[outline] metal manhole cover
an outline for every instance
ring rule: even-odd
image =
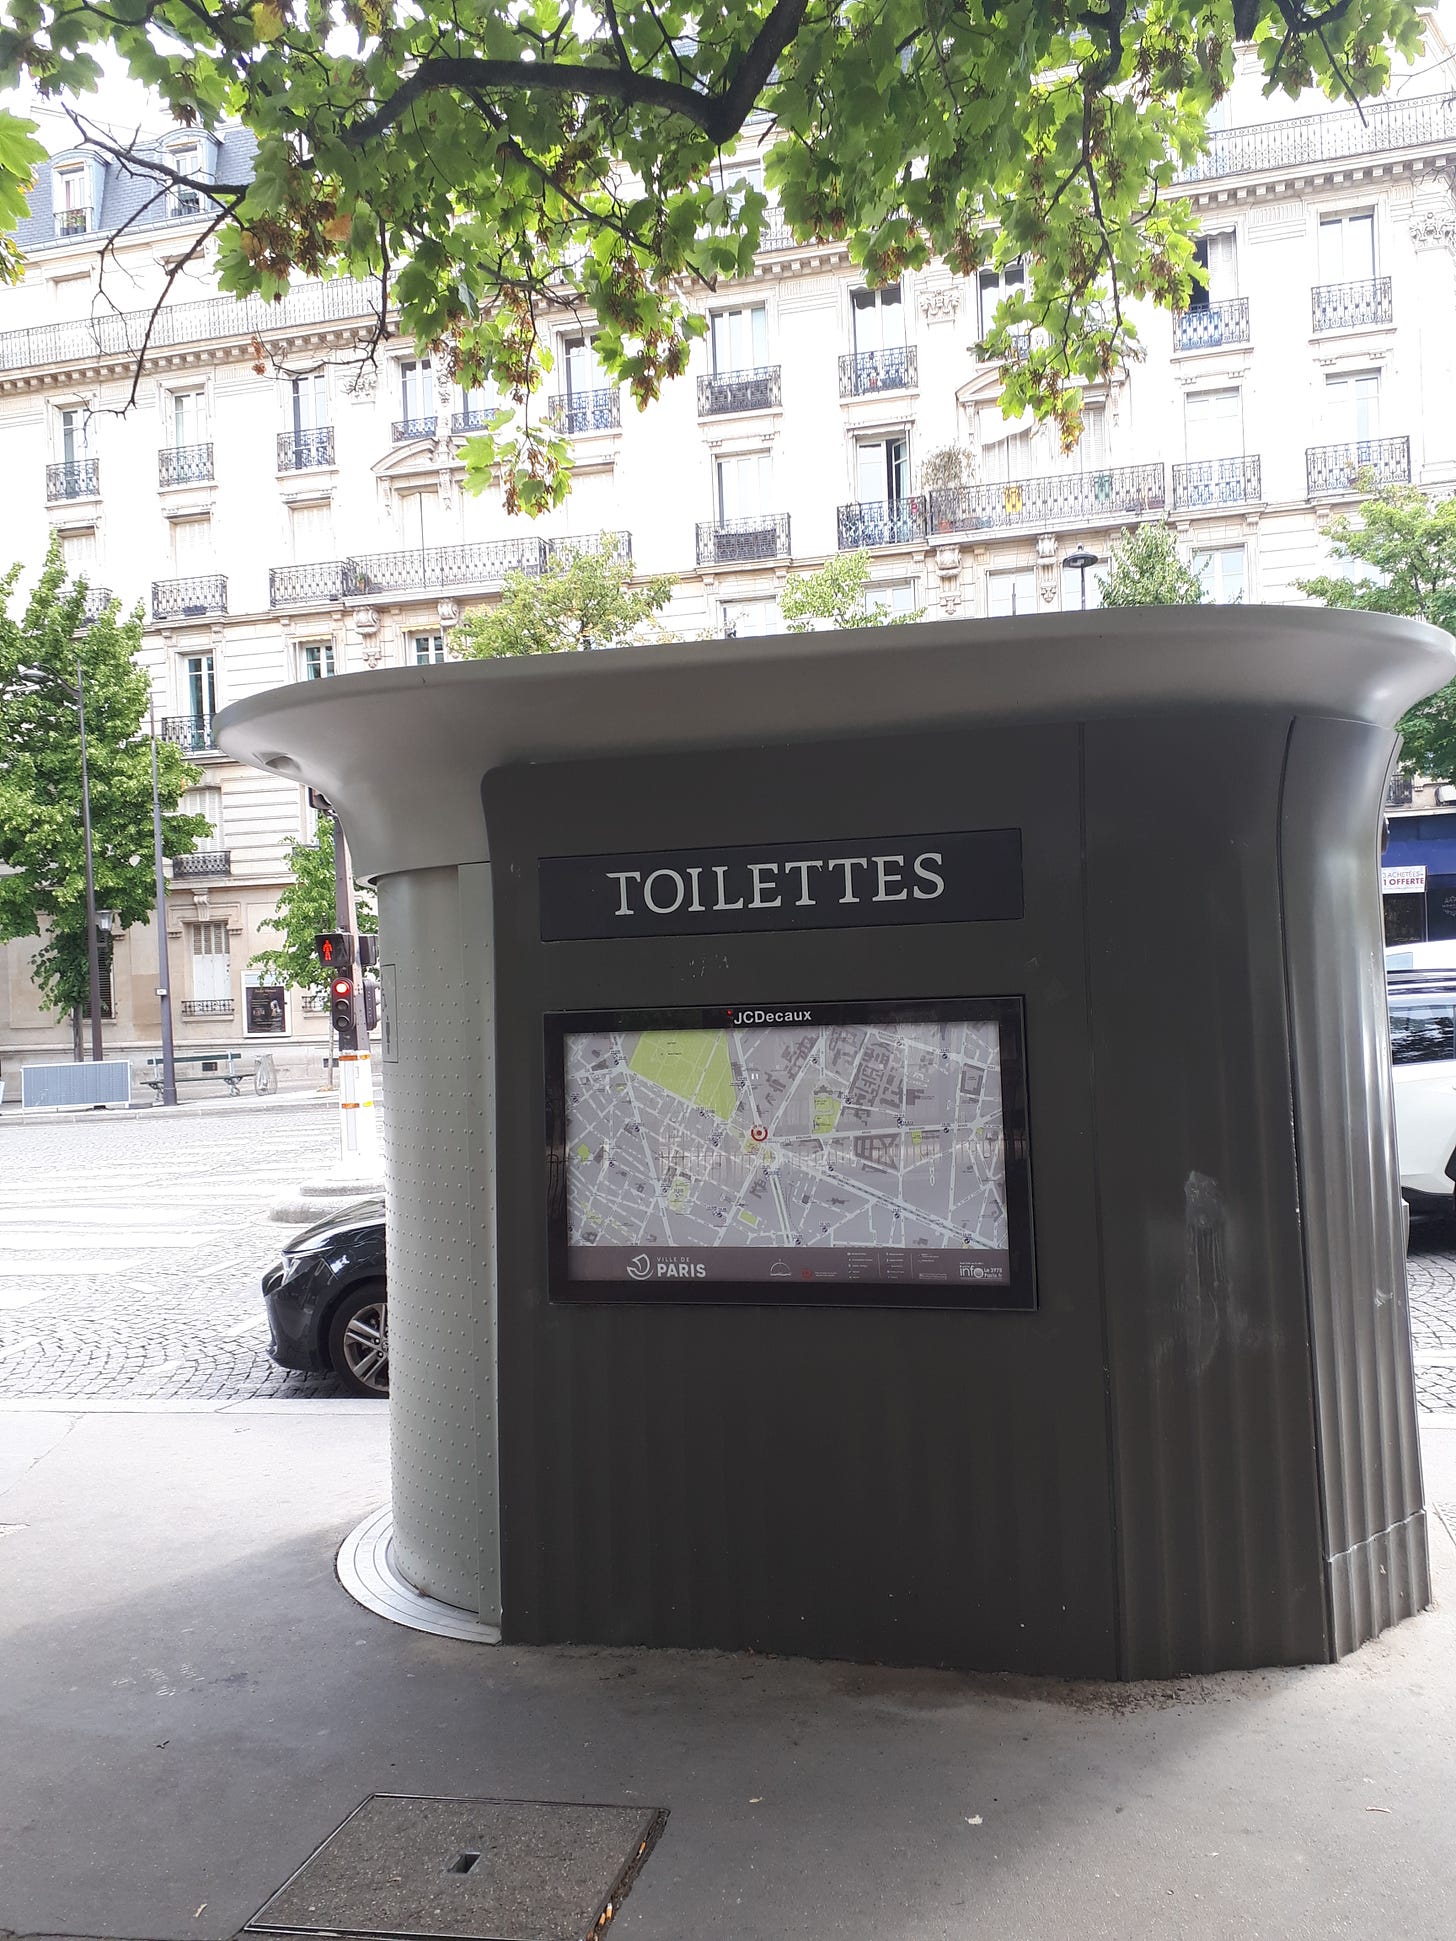
[[[245,1934],[312,1936],[326,1934],[396,1941],[581,1941],[604,1932],[665,1824],[666,1810],[537,1801],[445,1799],[374,1794],[368,1797],[246,1925]]]

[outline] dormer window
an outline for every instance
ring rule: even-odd
[[[57,168],[53,175],[53,202],[56,237],[66,237],[88,233],[92,227],[92,217],[89,172],[83,163],[64,168]]]
[[[176,145],[168,150],[167,163],[177,174],[196,179],[202,174],[202,152],[199,144]],[[202,198],[198,188],[181,183],[173,183],[169,193],[169,213],[176,217],[196,216],[201,212]]]

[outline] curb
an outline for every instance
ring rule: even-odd
[[[258,1096],[189,1101],[170,1107],[142,1100],[126,1107],[110,1106],[59,1110],[12,1108],[0,1109],[0,1127],[95,1123],[104,1117],[131,1122],[139,1115],[194,1117],[230,1115],[234,1113],[286,1109],[303,1110],[331,1106],[337,1109],[338,1094],[325,1091],[301,1091]]]

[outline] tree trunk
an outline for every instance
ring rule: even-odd
[[[83,1062],[83,1046],[82,1013],[80,1005],[73,1005],[71,1013],[71,1019],[73,1043],[73,1062]]]

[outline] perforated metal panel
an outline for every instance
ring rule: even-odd
[[[379,884],[381,953],[394,967],[393,1025],[396,1052],[383,1109],[391,1350],[391,1471],[396,1561],[416,1589],[496,1622],[499,1618],[499,1572],[495,1488],[493,1274],[489,1167],[479,1153],[494,1114],[483,1053],[490,982],[489,893],[484,882],[470,885],[471,917],[462,925],[461,871],[437,869],[384,878]],[[487,867],[469,873],[488,879]]]
[[[22,1107],[35,1109],[130,1103],[131,1065],[128,1061],[105,1060],[97,1062],[68,1063],[28,1066],[22,1068]]]

